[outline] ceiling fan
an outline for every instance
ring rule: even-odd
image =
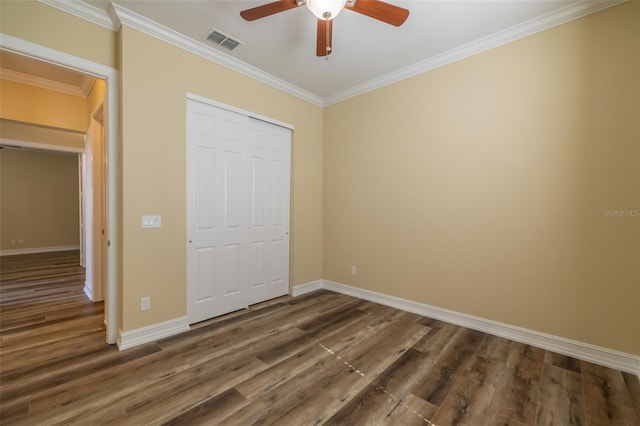
[[[246,21],[251,21],[305,5],[317,17],[317,38],[316,55],[320,57],[327,56],[332,53],[332,33],[333,19],[339,14],[342,9],[348,9],[395,26],[400,26],[405,22],[409,14],[409,10],[378,0],[280,0],[242,11],[239,13]]]

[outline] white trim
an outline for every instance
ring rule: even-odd
[[[544,349],[619,370],[635,374],[640,378],[640,356],[621,352],[531,330],[457,312],[376,292],[325,280],[321,280],[292,287],[292,295],[298,295],[320,288],[358,298],[427,317],[447,322]]]
[[[623,3],[629,0],[619,0],[615,1],[577,2],[554,11],[470,42],[466,44],[379,77],[357,85],[323,99],[323,106],[328,106],[378,89],[460,60],[470,57],[483,52],[534,34]]]
[[[116,31],[117,29],[110,17],[106,12],[96,7],[82,1],[74,0],[38,0],[42,3],[96,24],[113,31]]]
[[[290,293],[291,297],[296,297],[324,288],[323,279],[314,281],[295,286],[292,287]]]
[[[107,343],[115,344],[118,338],[119,322],[118,284],[120,269],[119,259],[120,255],[119,188],[120,172],[119,145],[118,141],[119,133],[119,73],[116,69],[14,37],[0,32],[0,47],[4,49],[88,74],[106,80],[105,110],[106,114],[105,137],[107,165],[105,171],[107,210],[106,227],[108,240],[111,244],[107,249],[107,294],[105,300],[105,316],[107,323],[106,337]]]
[[[80,87],[27,74],[7,69],[0,69],[0,79],[12,81],[17,83],[29,85],[52,91],[60,92],[61,93],[81,97],[87,97],[88,91],[92,86],[91,81],[93,81],[93,77],[88,77],[82,80],[82,87]]]
[[[116,24],[117,29],[123,24],[177,47],[226,67],[287,93],[318,106],[323,106],[322,98],[240,60],[232,56],[217,50],[200,42],[133,12],[115,3],[110,3],[109,13]]]
[[[262,121],[269,123],[292,130],[294,130],[295,126],[291,124],[283,122],[264,116],[239,108],[226,104],[204,97],[188,92],[187,91],[186,97],[187,99],[202,103],[229,111],[241,114]]]
[[[38,247],[32,248],[14,249],[0,250],[0,257],[5,256],[25,254],[31,254],[40,253],[55,252],[64,251],[79,250],[79,245],[66,245],[64,246],[60,246]]]
[[[190,330],[189,324],[186,316],[155,324],[130,331],[124,332],[120,329],[120,335],[117,343],[119,350],[124,350],[147,343],[154,341]]]
[[[84,148],[68,146],[56,145],[49,144],[29,141],[19,140],[0,138],[0,145],[4,146],[43,150],[48,151],[71,153],[80,154],[84,153]]]
[[[0,47],[6,50],[66,68],[84,73],[96,77],[105,79],[112,78],[112,74],[117,76],[118,70],[109,67],[102,64],[96,63],[80,57],[75,56],[21,39],[12,36],[4,33],[0,33]]]
[[[86,282],[85,283],[83,290],[85,294],[88,298],[90,301],[94,301],[93,296],[92,289],[90,285]]]

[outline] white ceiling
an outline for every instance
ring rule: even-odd
[[[442,0],[387,1],[411,11],[407,21],[400,27],[395,27],[345,9],[335,18],[333,33],[333,53],[326,59],[315,56],[316,32],[316,18],[303,6],[251,22],[240,18],[239,11],[271,2],[262,0],[115,0],[84,0],[75,3],[58,0],[39,0],[45,3],[78,14],[78,5],[82,5],[82,16],[116,29],[108,14],[111,2],[120,10],[144,20],[147,27],[168,28],[199,44],[198,49],[211,50],[213,58],[228,58],[223,63],[239,64],[252,75],[262,75],[294,88],[289,91],[305,93],[320,105],[326,105],[465,57],[587,14],[618,4],[620,0],[475,0],[468,1]],[[244,43],[232,51],[215,46],[204,40],[212,27]]]

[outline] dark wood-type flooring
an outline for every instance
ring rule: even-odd
[[[0,412],[2,425],[106,424],[129,425],[165,424],[294,425],[320,424],[339,425],[632,425],[640,425],[640,385],[636,376],[490,335],[324,290],[296,298],[284,297],[197,325],[189,332],[121,352],[105,344],[103,303],[88,303],[82,291],[85,273],[77,266],[78,252],[1,257],[0,318]]]

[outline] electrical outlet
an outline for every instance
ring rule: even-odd
[[[21,238],[20,238],[18,243],[19,245],[23,245],[24,244],[24,240]]]
[[[141,298],[141,311],[151,310],[151,301],[150,297],[145,297]]]
[[[354,276],[358,275],[357,274],[357,270],[356,266],[351,266],[351,274]]]

